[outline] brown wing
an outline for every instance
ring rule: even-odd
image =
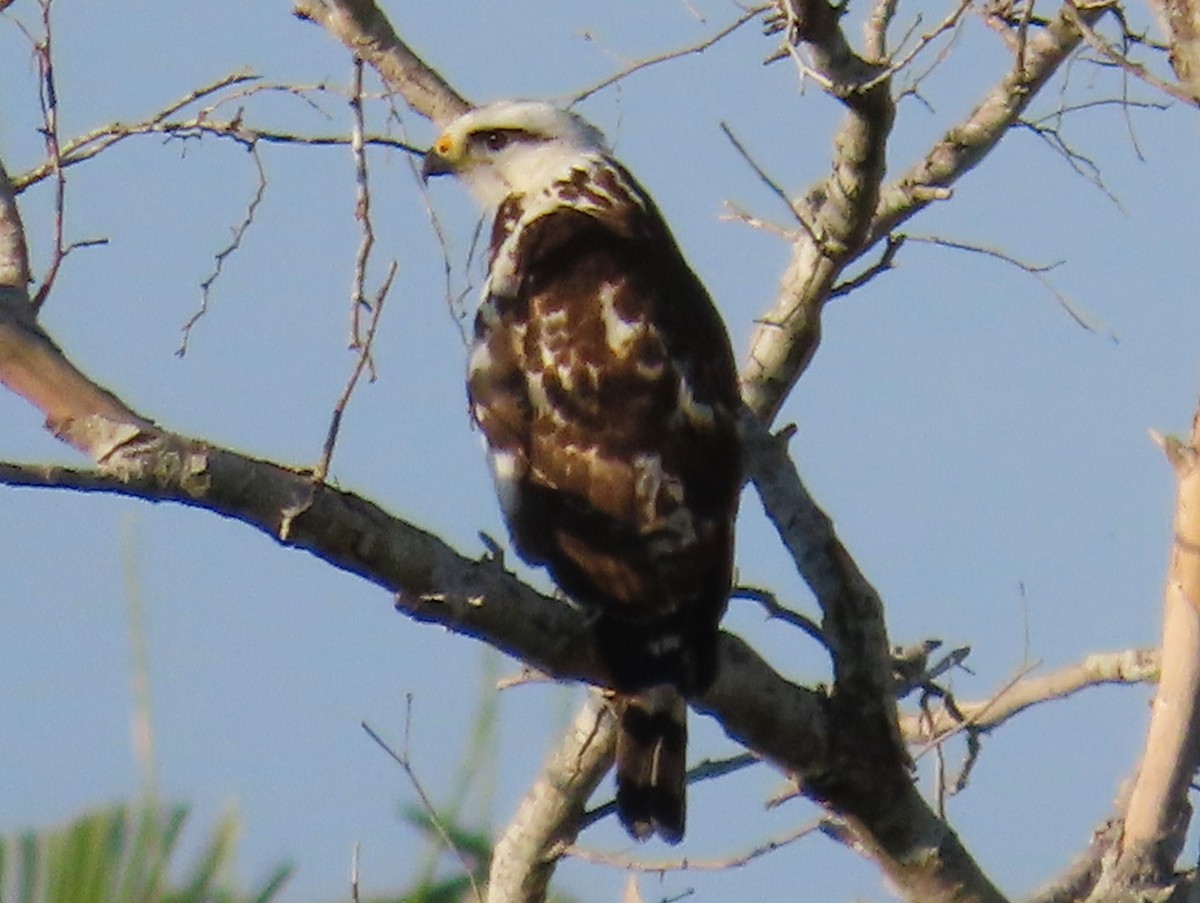
[[[713,677],[716,627],[727,600],[731,575],[732,527],[740,484],[736,375],[726,333],[705,291],[686,264],[654,208],[643,198],[588,213],[560,207],[521,228],[507,248],[513,259],[492,263],[515,272],[511,294],[489,296],[479,312],[469,386],[473,412],[488,442],[501,499],[517,549],[529,561],[547,566],[557,583],[576,601],[599,612],[597,638],[616,685],[624,690],[669,681],[688,693],[702,688]]]

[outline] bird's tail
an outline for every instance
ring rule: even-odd
[[[668,843],[675,844],[683,838],[686,816],[686,702],[674,686],[663,684],[648,688],[635,694],[618,696],[615,701],[619,718],[616,759],[617,809],[625,829],[637,840],[645,840],[656,833]]]

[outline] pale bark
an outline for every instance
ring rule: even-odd
[[[1160,674],[1160,657],[1158,649],[1137,649],[1114,653],[1098,653],[1089,655],[1077,664],[1042,675],[1026,677],[1000,689],[991,697],[984,700],[955,702],[956,715],[942,707],[926,713],[904,715],[901,719],[901,731],[907,742],[927,744],[937,742],[946,736],[968,727],[985,731],[994,729],[1032,706],[1065,698],[1087,688],[1104,685],[1156,682]]]
[[[616,740],[616,722],[611,709],[593,691],[558,746],[550,755],[541,773],[525,796],[495,845],[487,889],[489,903],[518,903],[545,898],[547,887],[561,850],[573,842],[578,833],[586,802],[612,765]]]
[[[471,109],[471,104],[454,90],[444,78],[411,50],[399,37],[385,14],[373,0],[295,0],[294,11],[297,16],[320,25],[344,44],[349,51],[369,65],[379,74],[388,90],[398,93],[414,111],[441,126]]]
[[[1171,64],[1182,86],[1200,103],[1200,3],[1195,0],[1150,0],[1150,6],[1156,13],[1169,39]]]
[[[1188,442],[1161,441],[1177,477],[1174,535],[1164,596],[1162,656],[1162,674],[1155,699],[1143,757],[1133,786],[1126,814],[1120,856],[1115,872],[1132,885],[1170,886],[1173,882],[1175,864],[1183,845],[1191,813],[1188,792],[1200,761],[1200,459],[1200,411],[1198,407]]]

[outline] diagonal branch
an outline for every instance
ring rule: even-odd
[[[591,693],[559,745],[550,755],[541,774],[522,800],[516,813],[495,845],[488,881],[488,903],[515,903],[544,899],[553,869],[562,853],[573,842],[579,831],[585,803],[611,766],[615,751],[616,724],[611,708],[600,700],[598,693]]]
[[[867,239],[868,244],[878,241],[934,201],[948,197],[948,189],[983,160],[1018,121],[1033,99],[1077,47],[1082,38],[1073,13],[1065,9],[1028,39],[1020,63],[1007,72],[965,119],[948,130],[923,158],[883,191]],[[1077,13],[1081,21],[1091,24],[1103,14],[1105,7],[1088,6]]]
[[[891,662],[881,601],[837,536],[831,521],[807,492],[788,454],[785,435],[772,437],[759,420],[747,412],[742,419],[748,471],[767,513],[803,577],[813,591],[824,613],[823,629],[834,655],[835,686],[825,705],[829,724],[829,772],[799,776],[804,793],[838,814],[857,847],[879,865],[907,900],[1000,900],[1004,899],[949,827],[914,789],[909,772],[907,754],[900,736],[893,695]]]
[[[295,0],[294,11],[296,16],[322,26],[345,45],[352,53],[377,71],[388,89],[400,94],[414,111],[440,125],[468,111],[472,105],[454,90],[435,70],[422,60],[399,38],[387,17],[373,0]]]

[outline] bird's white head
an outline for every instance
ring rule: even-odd
[[[541,190],[579,164],[609,153],[603,134],[577,115],[544,102],[522,101],[501,101],[471,111],[450,122],[424,158],[423,177],[441,174],[457,174],[485,207],[496,207],[509,195],[528,194]]]

